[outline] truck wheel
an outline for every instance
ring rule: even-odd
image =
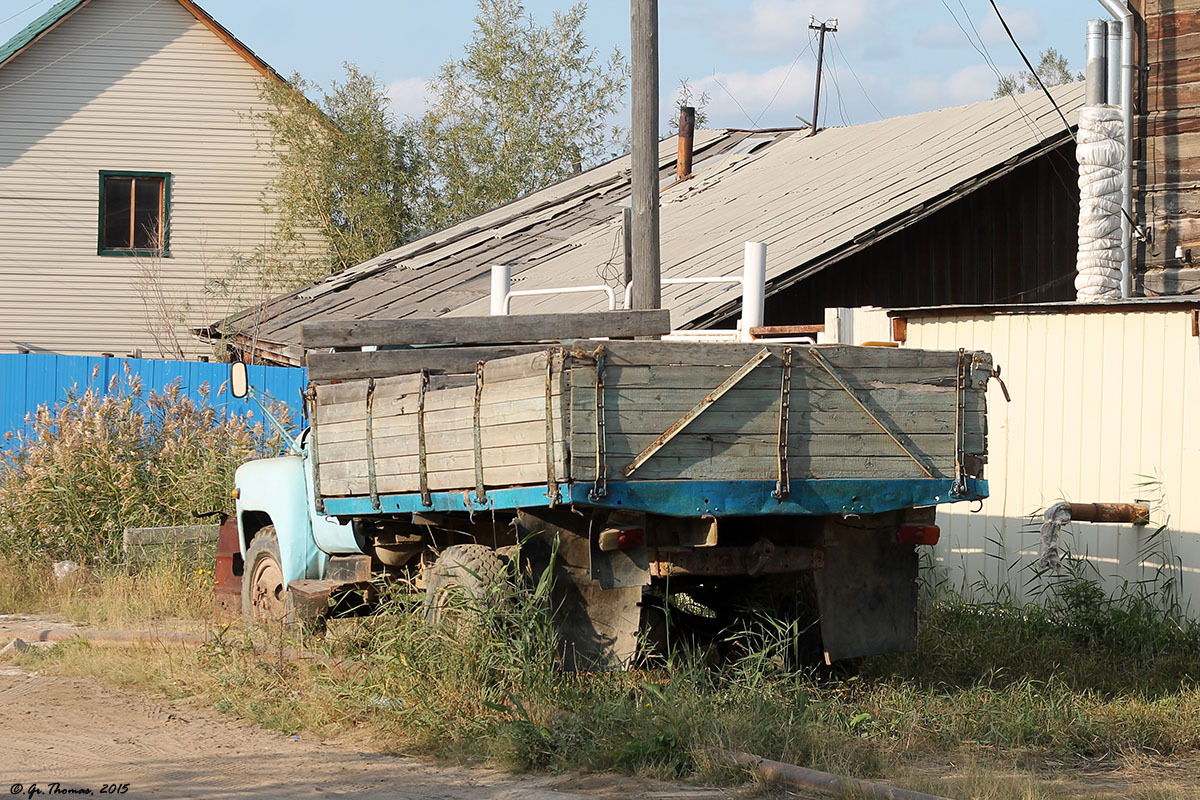
[[[243,579],[242,606],[246,626],[253,630],[293,622],[295,615],[290,596],[285,587],[276,533],[273,525],[268,525],[258,531],[247,550]]]
[[[494,550],[483,545],[467,544],[448,547],[440,555],[431,569],[429,582],[424,603],[424,614],[427,621],[441,625],[456,616],[455,611],[465,608],[476,613],[483,607],[494,606],[503,597],[502,582],[506,579],[504,562]]]

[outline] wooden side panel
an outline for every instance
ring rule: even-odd
[[[844,388],[809,356],[806,347],[793,349],[787,447],[790,478],[927,478],[923,465],[939,478],[954,476],[958,354],[879,348],[821,348],[834,369],[879,420],[896,434],[899,444],[873,420]],[[623,469],[733,372],[760,347],[691,345],[691,354],[670,350],[677,345],[637,343],[637,347],[611,347],[604,376],[604,452],[608,479],[623,479]],[[782,360],[774,353],[630,474],[631,479],[770,480],[777,479]],[[597,479],[597,436],[596,367],[580,364],[571,370],[571,463],[573,480]],[[982,458],[987,454],[983,391],[975,386],[966,393],[964,451]]]
[[[492,361],[485,366],[479,405],[479,442],[485,487],[539,484],[548,481],[547,450],[547,371],[546,352]],[[475,376],[432,376],[424,398],[424,424],[428,488],[433,491],[470,490],[476,487],[475,456]],[[326,496],[366,495],[370,491],[366,417],[368,380],[364,379],[317,386],[316,417],[321,491]],[[376,380],[372,394],[371,428],[377,491],[382,494],[412,492],[421,490],[418,427],[420,376],[408,375]],[[567,445],[563,432],[562,375],[560,359],[550,376],[551,459],[555,478],[567,474]]]

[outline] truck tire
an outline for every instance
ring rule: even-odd
[[[251,630],[279,628],[296,622],[296,613],[289,592],[285,588],[277,538],[274,525],[267,525],[258,531],[247,549],[243,576],[242,599],[243,614],[246,627]]]
[[[447,547],[440,555],[431,569],[424,605],[424,614],[427,622],[440,625],[454,620],[456,609],[478,612],[482,607],[494,607],[507,594],[502,583],[507,580],[504,560],[493,550],[483,545],[466,544]]]

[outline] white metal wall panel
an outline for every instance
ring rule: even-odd
[[[249,255],[267,236],[273,223],[261,206],[261,192],[273,174],[264,131],[258,122],[260,73],[173,0],[105,0],[86,4],[0,70],[0,352],[11,352],[18,346],[66,354],[128,353],[136,349],[158,354],[152,327],[159,328],[158,315],[147,310],[137,287],[141,274],[158,269],[165,295],[187,327],[207,324],[259,297],[249,288],[233,299],[205,292],[205,282],[227,278],[236,254]],[[171,172],[170,257],[158,260],[96,255],[99,170]],[[195,354],[204,349],[181,330],[177,337]]]
[[[986,595],[999,587],[1018,600],[1027,596],[1031,567],[1039,552],[1040,512],[1058,500],[1081,502],[1152,502],[1152,525],[1145,527],[1072,522],[1063,539],[1072,552],[1086,556],[1107,588],[1152,577],[1163,555],[1180,559],[1184,595],[1194,613],[1200,610],[1200,500],[1194,487],[1200,464],[1200,420],[1184,411],[1189,398],[1200,398],[1200,338],[1193,336],[1190,310],[1148,310],[1125,312],[1041,313],[909,318],[907,346],[928,349],[981,349],[992,353],[1013,398],[1007,404],[995,380],[989,389],[989,461],[986,472],[991,495],[976,514],[965,504],[945,506],[938,512],[943,535],[935,554],[950,585]],[[1148,546],[1148,536],[1164,522],[1171,533],[1160,546]]]

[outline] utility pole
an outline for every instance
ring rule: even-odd
[[[659,227],[658,131],[659,103],[658,26],[657,0],[631,0],[632,108],[632,162],[631,166],[633,307],[637,309],[657,309],[661,307]]]
[[[818,119],[825,36],[827,32],[837,32],[837,26],[838,22],[836,18],[816,24],[815,17],[810,16],[808,29],[819,31],[819,39],[816,76],[816,83],[814,95],[814,106],[811,126],[810,137],[816,134],[818,130]]]

